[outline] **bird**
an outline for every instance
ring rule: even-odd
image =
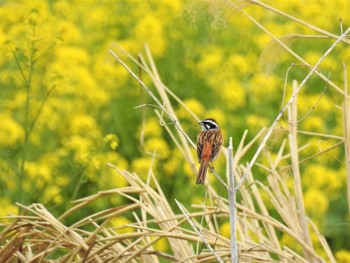
[[[198,134],[197,139],[197,151],[198,161],[200,164],[199,170],[197,176],[196,184],[204,184],[205,182],[206,174],[209,163],[217,159],[221,151],[221,147],[223,143],[223,137],[220,128],[218,124],[213,118],[208,118],[198,123],[201,125],[201,130]]]

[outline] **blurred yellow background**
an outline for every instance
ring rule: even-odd
[[[172,200],[180,193],[189,203],[202,197],[203,190],[195,185],[195,176],[151,109],[146,110],[146,124],[142,130],[142,110],[133,107],[152,102],[141,90],[137,82],[109,55],[109,49],[116,50],[134,71],[138,73],[138,67],[120,52],[119,46],[137,58],[137,53],[144,53],[145,43],[150,48],[163,82],[200,118],[213,117],[219,122],[226,138],[232,136],[236,147],[245,129],[249,130],[249,138],[253,138],[260,129],[271,125],[281,108],[287,71],[291,64],[296,64],[288,73],[285,102],[291,94],[291,80],[296,79],[300,82],[310,70],[273,40],[268,33],[279,39],[312,66],[335,41],[334,36],[340,35],[350,24],[350,2],[342,0],[330,1],[267,1],[271,8],[248,1],[234,2],[244,13],[230,5],[228,1],[143,0],[117,1],[10,1],[0,1],[0,216],[18,212],[14,202],[28,204],[35,202],[43,203],[55,213],[60,214],[71,206],[71,201],[107,189],[125,186],[127,181],[113,173],[106,166],[107,161],[135,173],[146,179],[152,160],[152,153],[156,150],[157,156],[153,166],[167,196]],[[308,146],[300,152],[301,168],[306,212],[327,237],[340,262],[350,262],[350,233],[346,199],[346,182],[343,144],[333,147],[341,141],[344,133],[341,106],[344,99],[343,94],[317,76],[313,76],[298,96],[299,129],[308,132],[325,134],[320,136],[299,135],[299,146]],[[344,67],[350,75],[350,53],[348,44],[340,43],[321,65],[319,70],[339,87],[344,88]],[[176,112],[188,134],[194,141],[199,128],[195,119],[179,105],[175,104]],[[287,136],[285,129],[289,124],[281,120],[281,131],[275,133],[267,148],[273,154],[282,140]],[[115,198],[97,204],[90,211],[97,211],[108,206],[121,204],[126,200]],[[225,158],[221,157],[215,166],[224,174]],[[256,167],[259,180],[264,181],[264,172]],[[278,14],[273,8],[297,18],[297,20]],[[146,84],[153,88],[150,80],[143,75]],[[260,163],[268,162],[263,154],[259,159]],[[139,141],[141,130],[144,134],[144,142]],[[248,162],[254,149],[245,157]]]

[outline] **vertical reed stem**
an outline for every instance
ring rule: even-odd
[[[227,175],[229,179],[229,190],[228,194],[229,200],[229,205],[230,223],[230,227],[231,249],[231,262],[234,263],[238,263],[238,249],[236,233],[236,206],[235,208],[236,200],[236,194],[237,192],[234,186],[234,180],[233,159],[233,154],[232,137],[230,137],[227,158],[227,163],[228,167],[227,171]]]
[[[312,248],[312,244],[308,228],[304,205],[302,189],[300,174],[299,165],[298,147],[297,138],[297,95],[295,98],[291,103],[289,109],[289,113],[288,115],[290,128],[289,139],[291,158],[292,166],[292,170],[294,178],[294,189],[296,197],[296,203],[299,213],[299,220],[301,235],[304,241]],[[315,262],[311,254],[305,249],[302,249],[306,259],[310,262]],[[296,91],[298,86],[296,79],[293,82],[293,95]]]
[[[348,211],[350,216],[350,95],[349,93],[347,84],[348,84],[346,68],[344,64],[344,89],[345,93],[344,98],[343,112],[344,124],[344,139],[345,157],[346,167],[347,195]]]

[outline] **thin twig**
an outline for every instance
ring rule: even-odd
[[[344,144],[344,140],[341,141],[321,151],[307,157],[299,161],[299,164],[303,163],[307,161],[315,159],[315,157],[316,157],[325,153]]]
[[[345,139],[341,136],[338,136],[330,134],[325,134],[313,132],[305,131],[301,130],[297,130],[298,134],[302,134],[312,136],[327,138],[332,139],[339,140],[343,141]]]

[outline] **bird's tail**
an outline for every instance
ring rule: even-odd
[[[200,166],[197,177],[196,184],[204,184],[205,182],[205,181],[208,165],[210,163],[206,162],[202,162],[201,161]]]

